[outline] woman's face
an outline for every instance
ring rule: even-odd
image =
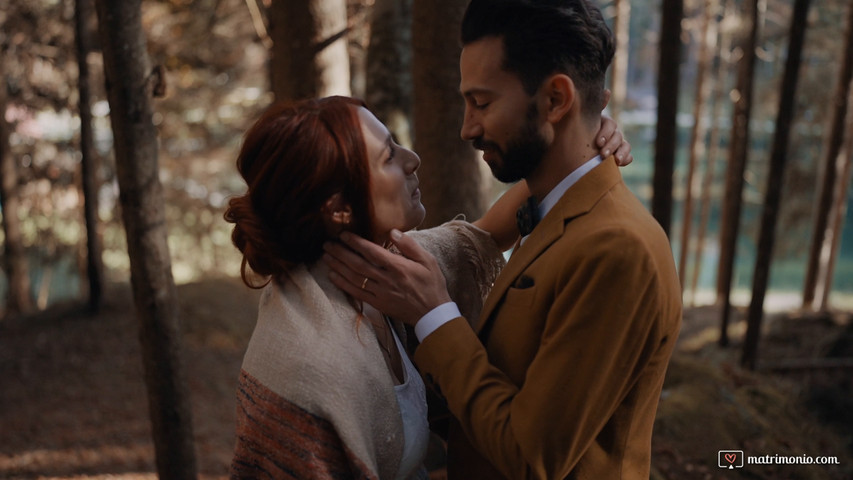
[[[370,193],[374,211],[373,223],[375,240],[379,243],[385,242],[388,238],[390,230],[395,228],[402,231],[410,230],[418,226],[425,218],[425,209],[421,202],[421,194],[419,188],[419,182],[416,172],[420,165],[420,158],[412,151],[395,143],[388,130],[373,114],[363,107],[358,107],[357,110],[366,147],[369,165],[371,189]]]

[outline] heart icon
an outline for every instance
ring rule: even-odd
[[[737,455],[734,453],[728,453],[724,455],[725,460],[732,464],[737,460]]]

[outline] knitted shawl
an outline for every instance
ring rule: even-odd
[[[244,358],[237,391],[237,439],[230,477],[394,479],[397,475],[403,449],[403,426],[393,387],[394,381],[387,368],[370,321],[357,322],[357,314],[343,293],[328,280],[328,268],[322,261],[308,268],[303,265],[269,283],[261,294],[257,323]],[[489,235],[464,221],[454,221],[435,228],[409,233],[436,257],[447,280],[451,295],[467,318],[477,318],[484,298],[503,264],[503,257]],[[414,478],[425,473],[422,468]]]

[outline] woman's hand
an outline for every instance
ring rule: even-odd
[[[619,130],[614,120],[608,116],[602,115],[601,126],[599,131],[596,135],[596,145],[602,158],[608,158],[611,154],[615,156],[619,166],[625,166],[629,164],[633,161],[633,156],[631,153],[631,145],[623,136]]]

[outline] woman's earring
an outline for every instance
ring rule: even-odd
[[[351,213],[344,211],[339,211],[332,214],[336,222],[342,225],[349,225],[351,222]]]

